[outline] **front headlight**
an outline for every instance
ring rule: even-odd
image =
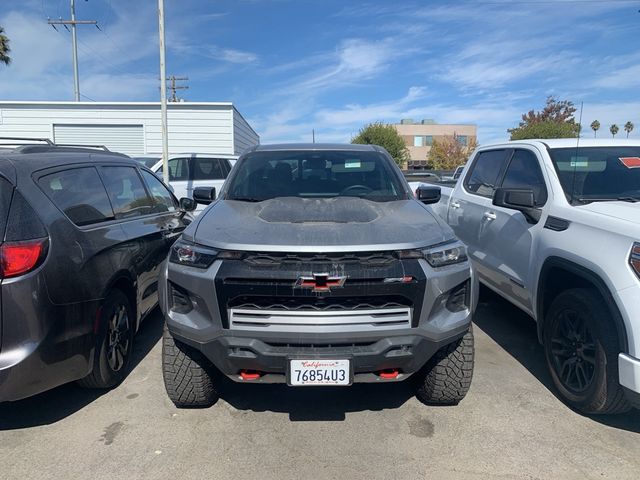
[[[640,243],[634,243],[630,255],[629,262],[636,274],[640,277]]]
[[[445,266],[464,262],[468,260],[466,247],[459,241],[455,241],[425,249],[419,250],[410,250],[398,252],[401,259],[418,258],[424,258],[433,268],[437,268]]]
[[[432,267],[436,268],[467,261],[467,249],[461,242],[457,241],[453,243],[440,246],[430,250],[425,250],[424,255],[426,260]]]
[[[178,264],[202,269],[206,269],[214,262],[217,257],[219,252],[217,250],[190,243],[182,240],[178,240],[174,244],[171,249],[169,260],[170,262]]]

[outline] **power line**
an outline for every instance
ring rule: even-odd
[[[170,85],[167,86],[167,90],[171,90],[171,95],[170,102],[177,102],[182,100],[178,98],[177,93],[178,90],[185,90],[190,88],[185,85],[179,85],[175,82],[182,81],[187,81],[190,79],[187,77],[177,77],[174,75],[165,77],[167,81],[170,81]]]
[[[74,78],[74,93],[75,101],[80,101],[79,71],[78,66],[77,43],[77,33],[76,29],[77,25],[97,25],[97,21],[93,20],[76,20],[75,11],[75,0],[70,0],[70,20],[64,20],[60,17],[59,20],[54,20],[48,19],[48,23],[57,31],[55,25],[61,25],[68,30],[68,25],[71,25],[72,43],[72,55]]]

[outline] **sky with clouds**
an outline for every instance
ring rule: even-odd
[[[310,141],[313,128],[318,141],[346,142],[367,122],[397,123],[401,118],[433,119],[440,123],[477,123],[480,143],[507,139],[506,129],[517,125],[521,114],[531,108],[540,109],[549,94],[584,105],[582,124],[588,125],[596,118],[602,123],[601,137],[612,123],[631,121],[638,126],[630,137],[640,138],[640,0],[460,0],[456,1],[240,0],[166,0],[167,74],[189,77],[189,89],[180,93],[190,101],[232,101],[261,136],[261,142]],[[77,19],[97,20],[100,28],[85,26],[78,27],[81,92],[85,101],[159,100],[157,0],[77,0]],[[69,18],[69,0],[0,0],[0,24],[10,39],[13,62],[7,67],[0,65],[0,100],[73,100],[70,33],[60,26],[57,31],[47,24],[47,19]]]

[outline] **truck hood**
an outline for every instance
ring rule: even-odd
[[[607,201],[605,202],[594,202],[578,207],[580,209],[617,219],[633,223],[637,225],[640,224],[640,202],[635,203],[619,201]]]
[[[417,248],[441,243],[454,237],[450,228],[422,204],[414,200],[404,200],[389,202],[375,202],[355,197],[340,197],[325,199],[304,199],[296,197],[283,197],[256,203],[228,200],[219,200],[204,212],[197,221],[184,232],[184,238],[196,243],[222,249],[249,251],[326,252],[341,251],[345,252],[395,250]]]

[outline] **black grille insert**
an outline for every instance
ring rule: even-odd
[[[387,266],[399,260],[395,252],[364,252],[362,253],[317,254],[302,254],[256,253],[249,254],[244,257],[243,261],[253,266],[264,267],[274,267],[284,265],[298,265],[302,264],[311,265],[329,265],[333,264],[352,265],[383,266]]]
[[[397,296],[357,297],[329,297],[325,298],[311,297],[287,297],[277,298],[271,297],[239,296],[228,303],[229,308],[241,308],[267,310],[312,311],[324,311],[365,310],[404,307],[412,307],[410,299]]]

